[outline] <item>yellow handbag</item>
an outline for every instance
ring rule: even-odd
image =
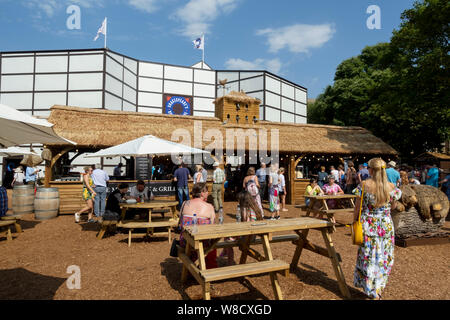
[[[360,221],[361,214],[362,210],[362,206],[364,191],[364,183],[362,186],[361,199],[358,217],[357,221],[353,222],[351,229],[352,229],[352,241],[354,245],[362,246],[363,242],[363,235],[362,224]]]

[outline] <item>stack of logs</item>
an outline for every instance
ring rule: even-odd
[[[444,224],[449,211],[449,202],[445,193],[434,187],[426,185],[404,185],[399,188],[402,190],[402,196],[400,200],[395,203],[395,209],[391,213],[394,225],[395,234],[397,238],[406,238],[412,236],[417,236],[422,234],[439,233]]]

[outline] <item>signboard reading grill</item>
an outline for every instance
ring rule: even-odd
[[[192,97],[176,95],[164,94],[163,99],[163,106],[164,104],[163,112],[164,114],[179,115],[193,115]]]
[[[155,197],[162,196],[175,196],[177,191],[176,186],[176,182],[166,180],[164,181],[157,181],[154,180],[150,182],[150,188]],[[108,197],[111,192],[112,192],[117,188],[119,183],[112,182],[114,183],[108,183],[107,192]],[[136,183],[128,183],[129,187],[130,188],[136,185]],[[147,181],[145,181],[146,185],[147,187]]]

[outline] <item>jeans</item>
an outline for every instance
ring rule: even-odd
[[[184,201],[185,200],[189,200],[189,193],[188,186],[184,186],[186,187],[177,187],[178,196],[179,202],[179,208],[180,210],[182,205]],[[185,195],[185,199],[183,201],[183,194]]]
[[[265,200],[267,192],[267,182],[259,182],[260,186],[259,193],[260,193],[260,197],[261,201],[264,200]]]
[[[96,186],[94,189],[97,195],[95,196],[94,207],[94,212],[97,217],[101,217],[104,215],[106,204],[107,188],[102,186]]]

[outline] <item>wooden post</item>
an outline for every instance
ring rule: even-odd
[[[295,180],[296,178],[295,173],[295,169],[297,165],[302,159],[305,155],[301,155],[298,159],[295,159],[295,157],[291,155],[290,157],[290,161],[289,166],[290,164],[289,173],[290,177],[289,178],[289,182],[290,186],[289,189],[290,199],[289,204],[295,204]]]
[[[46,160],[45,167],[45,187],[50,187],[50,182],[52,178],[52,172],[53,168],[56,163],[60,158],[62,156],[73,149],[75,147],[67,147],[54,156],[52,158],[51,162],[47,161]],[[53,150],[52,152],[52,156],[54,154]]]

